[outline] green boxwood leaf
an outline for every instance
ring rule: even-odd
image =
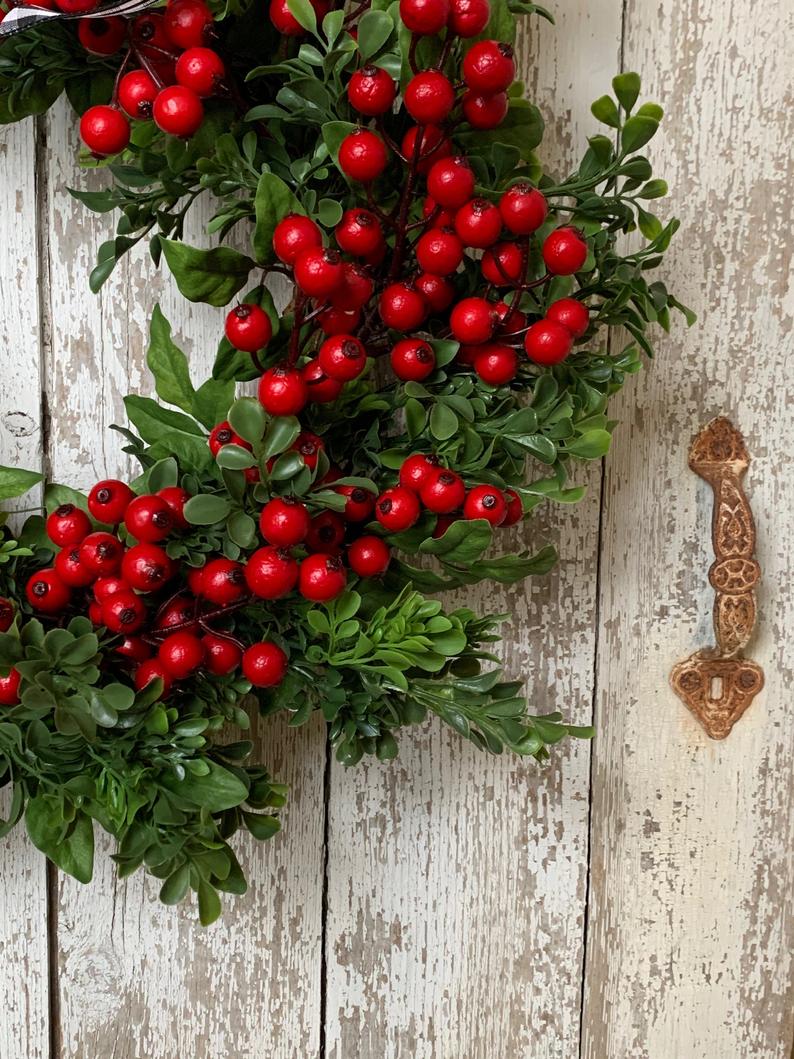
[[[189,301],[204,302],[214,306],[224,306],[244,286],[255,263],[252,259],[230,248],[222,246],[206,250],[194,248],[177,241],[162,239],[161,244],[165,258],[175,278],[180,291]]]
[[[639,95],[641,84],[640,78],[638,74],[633,72],[629,72],[620,74],[613,78],[612,85],[617,98],[621,105],[627,112],[631,111]]]
[[[363,15],[358,24],[357,46],[363,61],[369,60],[381,49],[391,35],[395,27],[391,17],[384,11],[370,10]]]
[[[201,494],[187,501],[184,507],[184,518],[193,525],[214,525],[224,520],[230,512],[230,502],[224,497],[219,495]]]

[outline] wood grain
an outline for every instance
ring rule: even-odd
[[[589,744],[570,742],[545,771],[507,756],[490,759],[434,724],[402,738],[400,757],[393,766],[365,765],[352,774],[334,766],[331,783],[327,931],[327,1059],[391,1059],[408,1054],[415,1059],[489,1059],[524,1056],[569,1058],[578,1052],[588,827]],[[577,480],[589,482],[588,496],[577,509],[550,510],[532,520],[511,540],[504,535],[505,551],[554,540],[563,560],[552,576],[506,589],[487,584],[464,600],[489,612],[508,612],[504,653],[508,674],[526,678],[532,710],[541,713],[557,709],[581,723],[589,723],[592,691],[600,469],[577,469]],[[573,165],[594,125],[588,106],[606,87],[619,59],[620,9],[607,1],[560,10],[556,30],[533,18],[520,47],[530,95],[541,107],[548,123],[543,157],[552,168]]]
[[[621,403],[631,442],[617,445],[607,464],[597,722],[600,728],[593,780],[593,853],[584,1050],[587,1059],[738,1056],[790,1059],[794,1026],[794,862],[792,663],[789,645],[794,609],[791,579],[794,426],[791,411],[792,304],[790,278],[792,196],[790,67],[791,7],[782,0],[773,3],[760,23],[746,5],[720,0],[665,0],[652,6],[630,0],[626,10],[626,68],[643,70],[651,97],[663,100],[670,121],[651,154],[673,189],[672,207],[684,221],[664,271],[701,319],[688,333],[680,326],[661,345],[658,361]],[[666,683],[672,664],[710,641],[712,593],[708,585],[711,500],[708,487],[686,468],[687,447],[699,426],[724,411],[744,434],[753,461],[746,485],[759,531],[759,634],[747,651],[766,671],[766,688],[724,743],[711,742]]]

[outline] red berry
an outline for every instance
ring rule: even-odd
[[[451,33],[466,39],[478,36],[487,26],[490,16],[490,5],[488,0],[451,0],[450,16],[448,22],[448,27]]]
[[[474,359],[474,368],[480,378],[488,385],[497,386],[503,385],[513,380],[518,372],[518,356],[515,350],[509,346],[493,343],[488,343],[480,347]]]
[[[134,675],[134,683],[137,690],[142,690],[149,684],[158,679],[163,681],[162,697],[167,695],[172,685],[172,679],[159,659],[147,659],[138,666]]]
[[[0,675],[0,705],[7,706],[14,706],[18,704],[20,700],[19,693],[21,678],[19,671],[15,668],[11,668],[7,676]]]
[[[201,101],[194,91],[179,85],[173,85],[162,89],[154,100],[152,115],[157,126],[165,133],[187,139],[196,132],[203,121],[204,111]]]
[[[359,538],[352,543],[348,551],[348,562],[354,573],[365,578],[380,576],[386,571],[389,565],[391,553],[387,544],[379,537],[372,535],[366,535]]]
[[[238,562],[221,557],[209,561],[205,565],[201,579],[201,590],[202,596],[211,602],[219,606],[223,606],[237,602],[246,595],[246,583],[243,566]]]
[[[282,262],[293,267],[299,256],[305,251],[322,247],[322,234],[319,228],[311,218],[296,213],[292,213],[285,216],[275,227],[273,237],[273,248],[276,255]]]
[[[338,252],[320,247],[312,247],[301,252],[295,261],[294,274],[296,283],[305,294],[311,297],[325,300],[330,294],[340,286],[343,278],[342,260]]]
[[[580,270],[586,261],[588,251],[587,244],[578,231],[571,227],[561,227],[550,233],[544,242],[542,250],[543,258],[548,272],[557,275],[570,275]]]
[[[176,62],[175,75],[179,84],[191,90],[202,99],[214,95],[225,75],[225,67],[221,58],[214,50],[204,47],[192,47],[185,51]]]
[[[118,108],[106,105],[96,105],[85,111],[80,122],[80,136],[87,148],[96,156],[107,156],[116,154],[124,150],[130,142],[130,126],[128,121]]]
[[[491,339],[498,319],[492,303],[483,298],[477,297],[470,297],[462,300],[453,309],[450,316],[450,326],[455,339],[463,344],[478,345],[486,342]]]
[[[253,553],[249,558],[244,570],[246,583],[253,594],[261,598],[272,600],[281,598],[289,593],[296,585],[298,578],[298,564],[287,550],[267,545]]]
[[[151,650],[148,644],[142,638],[135,636],[125,636],[120,644],[115,647],[115,652],[123,657],[139,663],[151,658]]]
[[[284,651],[276,644],[271,641],[264,641],[253,645],[245,650],[242,657],[242,670],[246,679],[255,687],[272,687],[281,683],[286,674],[288,666],[288,658]]]
[[[28,601],[33,608],[41,613],[53,615],[62,612],[69,604],[71,597],[71,592],[69,588],[60,578],[52,567],[38,571],[29,578],[26,587],[26,596]]]
[[[507,513],[507,503],[503,494],[498,488],[485,484],[473,487],[467,495],[463,508],[463,515],[465,519],[485,519],[495,527],[503,523]]]
[[[568,330],[575,339],[583,336],[587,330],[590,318],[588,309],[582,302],[571,298],[563,298],[552,303],[546,313],[546,318],[560,324]]]
[[[63,13],[68,15],[83,14],[91,12],[98,6],[99,0],[55,0],[55,7]]]
[[[401,146],[401,154],[410,161],[414,159],[416,151],[419,150],[417,171],[421,174],[426,175],[436,161],[451,156],[453,151],[451,142],[445,135],[442,129],[434,125],[413,126],[408,129],[403,138]]]
[[[455,296],[455,287],[447,278],[429,273],[421,273],[414,281],[414,286],[423,296],[431,312],[436,313],[444,312],[448,308]]]
[[[506,515],[502,523],[502,527],[507,527],[517,523],[523,518],[523,506],[520,496],[512,489],[508,488],[505,492],[505,498],[507,502],[507,510]]]
[[[187,631],[179,631],[167,637],[160,645],[158,652],[158,659],[171,678],[177,680],[184,679],[192,674],[202,664],[204,657],[204,649],[201,639]]]
[[[527,324],[527,318],[525,314],[516,308],[503,301],[496,303],[495,310],[499,319],[499,332],[506,335],[511,335],[516,334],[524,330]]]
[[[103,623],[110,632],[129,634],[134,633],[142,627],[145,621],[147,612],[146,607],[141,597],[130,591],[120,591],[111,596],[102,603],[101,619]]]
[[[335,236],[337,244],[341,250],[354,255],[364,257],[376,251],[383,242],[383,232],[380,222],[374,213],[365,209],[358,208],[346,210],[335,230]]]
[[[430,196],[426,196],[423,202],[422,215],[430,228],[446,228],[454,226],[455,211],[451,209],[443,208]],[[442,158],[441,161],[445,162],[447,158]]]
[[[520,284],[523,277],[524,260],[521,249],[514,243],[502,242],[485,251],[481,263],[481,267],[484,278],[490,283],[496,286],[514,286]]]
[[[201,638],[204,651],[204,663],[208,672],[215,676],[226,676],[238,668],[241,662],[243,653],[239,646],[233,641],[226,637],[212,633],[207,633]]]
[[[250,449],[250,445],[243,439],[233,431],[228,421],[223,421],[215,426],[210,433],[208,440],[208,445],[213,456],[217,456],[220,449],[227,445],[232,444],[237,445],[243,448]]]
[[[89,604],[87,612],[88,618],[94,626],[98,626],[102,625],[102,608],[100,604],[95,601]]]
[[[431,346],[423,340],[415,338],[409,338],[399,341],[392,349],[390,355],[391,366],[397,378],[403,381],[421,381],[428,377],[435,369],[435,354]]]
[[[461,506],[465,499],[466,492],[464,484],[459,475],[447,469],[437,468],[427,479],[420,490],[420,497],[423,504],[428,510],[435,514],[448,514]]]
[[[417,453],[407,458],[400,467],[399,476],[399,484],[418,493],[430,476],[439,467],[439,459],[433,454],[428,455]]]
[[[158,613],[156,623],[156,630],[179,630],[183,629],[195,633],[199,627],[198,623],[195,619],[197,612],[197,601],[186,596],[178,596],[167,603]]]
[[[212,13],[202,0],[170,0],[165,10],[165,29],[172,43],[183,49],[198,47],[205,43],[207,32],[213,21]]]
[[[320,403],[330,403],[336,400],[341,392],[343,385],[342,383],[325,375],[318,360],[314,359],[307,363],[302,370],[301,374],[305,385],[309,402]]]
[[[444,536],[448,529],[456,522],[460,521],[459,516],[449,515],[441,515],[436,518],[436,522],[432,534],[433,539],[439,539]]]
[[[94,597],[97,602],[101,603],[117,592],[129,590],[131,586],[123,579],[118,576],[111,575],[106,577],[101,577],[95,580],[92,589]]]
[[[272,498],[260,512],[259,527],[264,538],[272,545],[278,548],[290,548],[300,543],[305,539],[310,527],[310,515],[305,505],[292,496]]]
[[[522,182],[512,186],[503,193],[499,202],[499,209],[505,226],[513,233],[519,235],[529,235],[542,226],[546,219],[548,208],[546,200],[542,193],[527,183]]]
[[[427,314],[427,307],[424,297],[413,285],[405,282],[392,283],[384,289],[379,301],[379,310],[382,321],[387,327],[402,331],[408,331],[418,328],[424,320]]]
[[[284,36],[302,36],[306,32],[290,10],[286,0],[270,0],[269,9],[269,17],[276,30]]]
[[[396,84],[385,70],[372,65],[368,65],[353,73],[348,86],[348,98],[352,108],[369,117],[379,116],[390,110],[396,96]]]
[[[301,562],[298,589],[303,598],[316,602],[327,602],[337,597],[346,588],[347,576],[343,563],[339,557],[321,553],[317,553],[309,556]]]
[[[258,394],[260,402],[269,414],[275,416],[295,415],[303,409],[308,398],[307,390],[300,371],[285,364],[279,364],[266,371],[260,379]]]
[[[442,73],[432,70],[427,70],[414,75],[406,87],[404,94],[404,105],[411,117],[421,125],[440,124],[446,120],[455,105],[455,92],[451,83]]]
[[[366,366],[367,355],[363,344],[356,338],[350,335],[338,335],[326,339],[320,347],[318,354],[318,361],[324,373],[329,377],[343,382],[352,380],[360,375]]]
[[[204,567],[188,567],[186,580],[189,588],[193,595],[197,597],[203,595],[203,587]]]
[[[78,39],[85,50],[92,54],[106,56],[113,54],[120,49],[127,36],[127,23],[125,19],[119,16],[111,16],[102,18],[82,19],[78,21]]]
[[[372,182],[384,172],[388,161],[386,149],[382,140],[378,135],[367,129],[360,128],[354,130],[345,137],[339,149],[339,164],[344,174],[352,180],[367,183]]]
[[[347,310],[339,309],[332,306],[322,311],[317,317],[317,321],[324,334],[328,336],[353,333],[359,325],[361,318],[361,311],[357,309]]]
[[[174,565],[164,549],[155,544],[146,542],[135,545],[127,550],[121,563],[121,572],[123,578],[131,588],[141,592],[157,591],[174,575]]]
[[[476,198],[471,200],[458,210],[455,219],[455,230],[465,246],[484,249],[492,245],[498,240],[502,227],[501,216],[496,206],[482,198]]]
[[[142,69],[130,71],[121,78],[118,88],[118,103],[131,119],[146,120],[151,117],[153,104],[159,90],[155,82],[149,73]]]
[[[349,522],[362,522],[369,518],[373,510],[375,502],[375,497],[373,493],[363,488],[349,485],[334,486],[334,491],[345,497],[346,502],[342,517]]]
[[[462,242],[455,232],[450,229],[440,228],[425,232],[419,239],[415,247],[417,262],[423,271],[433,274],[446,276],[456,272],[463,259],[464,249]]]
[[[503,92],[488,94],[478,93],[470,89],[464,94],[462,102],[463,116],[473,128],[481,130],[489,130],[497,128],[504,120],[508,112],[509,106],[507,94]]]
[[[54,557],[54,569],[62,581],[71,588],[79,588],[88,586],[94,579],[93,573],[83,565],[79,557],[79,545],[71,545],[64,548]]]
[[[525,337],[525,349],[530,360],[539,365],[549,366],[559,363],[569,355],[572,347],[572,335],[565,327],[555,321],[542,319],[536,322],[528,330]]]
[[[126,483],[113,479],[101,481],[94,486],[88,495],[87,504],[90,513],[98,522],[108,525],[117,525],[122,521],[127,507],[135,495]]]
[[[79,547],[79,561],[96,577],[112,575],[118,572],[121,565],[124,549],[118,538],[111,534],[99,531],[89,534],[81,543]]]
[[[515,67],[512,48],[509,44],[488,40],[474,44],[464,58],[462,66],[463,77],[469,88],[481,93],[490,94],[502,92],[509,88],[515,78]]]
[[[155,543],[165,539],[172,531],[174,527],[174,520],[170,507],[162,498],[152,494],[140,496],[131,501],[126,510],[124,521],[127,531],[140,542]]]
[[[347,311],[359,310],[371,299],[374,289],[374,284],[369,272],[359,265],[345,262],[342,267],[342,281],[340,285],[330,296],[331,305],[338,310]]]
[[[0,633],[7,632],[13,624],[15,616],[15,607],[11,600],[4,597],[0,597]]]
[[[399,13],[402,21],[411,32],[423,35],[436,35],[446,26],[450,11],[450,5],[449,0],[400,0]]]
[[[228,313],[225,323],[225,334],[227,339],[235,348],[247,353],[254,353],[266,346],[272,337],[272,326],[269,315],[257,304],[244,303],[235,307]]]
[[[328,554],[336,554],[340,549],[345,537],[346,529],[345,521],[339,513],[328,510],[320,513],[312,518],[310,527],[306,539],[306,548],[313,552],[320,552]]]
[[[166,503],[170,510],[175,528],[185,530],[189,528],[189,524],[184,516],[184,506],[191,497],[187,491],[177,486],[166,487],[158,491],[157,495]]]
[[[92,529],[91,522],[87,514],[81,509],[70,503],[66,503],[55,509],[48,517],[46,523],[46,532],[52,542],[61,547],[78,544],[85,538]]]
[[[172,46],[166,28],[164,15],[159,13],[149,13],[138,16],[132,23],[131,38],[135,44],[170,52]]]
[[[472,198],[475,188],[475,176],[467,159],[461,156],[456,156],[439,160],[432,165],[427,177],[427,185],[428,193],[436,203],[443,207],[457,210]]]
[[[375,507],[376,520],[389,532],[398,533],[407,530],[417,522],[420,514],[420,507],[418,499],[414,492],[404,486],[396,486],[385,491],[378,497]]]
[[[310,470],[314,470],[317,465],[320,452],[324,450],[325,446],[323,439],[315,434],[308,431],[302,431],[291,447],[291,450],[298,452],[301,456],[305,464]]]

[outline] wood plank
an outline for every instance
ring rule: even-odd
[[[40,364],[42,345],[39,316],[37,251],[36,178],[36,133],[33,119],[0,130],[0,217],[3,221],[0,243],[0,458],[2,464],[38,470],[42,464]],[[49,1056],[48,1007],[47,885],[45,859],[32,847],[21,824],[0,845],[0,1056],[42,1059]],[[0,796],[0,816],[6,817],[8,799],[6,790]],[[30,506],[30,498],[41,494],[37,490],[16,507]]]
[[[570,742],[545,771],[511,758],[489,759],[434,724],[402,738],[400,758],[391,766],[368,764],[349,774],[335,765],[331,781],[328,909],[326,939],[328,969],[326,1038],[328,1059],[345,1059],[349,1056],[482,1059],[498,1056],[571,1057],[578,1052],[588,825],[589,745]],[[590,482],[588,496],[577,509],[551,510],[531,520],[505,547],[533,547],[548,538],[558,544],[563,562],[550,577],[508,589],[486,584],[464,600],[489,611],[510,613],[503,653],[511,676],[526,676],[533,711],[558,710],[581,723],[590,721],[593,667],[600,468],[577,469],[577,480]],[[561,9],[556,30],[535,18],[519,44],[530,97],[539,103],[548,122],[544,159],[561,168],[574,162],[593,127],[588,105],[608,86],[619,56],[620,11],[613,3],[603,2]]]
[[[647,91],[664,104],[670,121],[650,153],[673,190],[666,212],[684,220],[663,273],[701,318],[690,332],[679,325],[661,344],[658,360],[622,403],[623,434],[607,464],[597,719],[601,732],[595,755],[591,927],[588,944],[584,1055],[590,1059],[607,1056],[790,1059],[794,1029],[794,865],[791,852],[794,833],[794,717],[791,710],[791,660],[786,648],[794,615],[791,524],[794,429],[787,385],[794,353],[788,231],[793,210],[790,152],[794,123],[787,95],[790,52],[783,27],[791,13],[784,0],[775,0],[760,22],[748,7],[711,0],[645,4],[630,0],[626,9],[626,68],[643,71]],[[745,434],[752,459],[747,485],[758,528],[761,567],[759,632],[748,653],[765,667],[766,688],[725,742],[711,742],[667,684],[672,664],[713,642],[710,613],[713,597],[705,576],[711,561],[709,488],[686,467],[689,439],[718,412],[727,414]]]
[[[58,916],[61,1056],[112,1059],[167,1059],[187,1053],[199,1059],[262,1054],[282,1059],[317,1051],[319,1032],[324,746],[320,725],[296,732],[274,724],[258,725],[257,746],[273,773],[293,787],[283,834],[263,846],[242,835],[236,847],[252,882],[246,897],[229,899],[225,918],[205,932],[197,924],[194,908],[165,909],[156,903],[157,884],[140,876],[119,884],[107,859],[110,843],[101,843],[94,882],[89,888],[62,878],[59,891]],[[75,120],[58,107],[49,121],[52,187],[49,209],[53,235],[51,251],[53,350],[47,377],[53,411],[51,460],[56,478],[84,488],[99,476],[123,472],[127,465],[118,436],[108,430],[110,422],[124,422],[121,398],[130,390],[150,393],[153,385],[143,366],[149,315],[157,297],[192,357],[195,382],[207,375],[223,322],[223,310],[192,306],[179,296],[170,274],[156,275],[144,251],[120,267],[96,299],[86,284],[99,243],[110,234],[110,218],[93,216],[66,194],[66,186],[96,186],[99,176],[76,168]],[[200,240],[203,217],[197,212],[190,237]]]

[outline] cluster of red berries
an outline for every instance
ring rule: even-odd
[[[110,103],[92,106],[82,115],[79,132],[85,145],[96,156],[104,157],[116,154],[125,149],[130,141],[132,121],[153,120],[163,132],[183,138],[191,137],[202,123],[204,112],[203,100],[218,93],[223,87],[226,72],[223,60],[211,46],[213,15],[203,0],[169,0],[164,11],[141,14],[131,20],[116,16],[79,20],[78,38],[89,53],[107,56],[126,48]],[[79,10],[92,10],[99,0],[56,0],[59,6],[82,4]]]

